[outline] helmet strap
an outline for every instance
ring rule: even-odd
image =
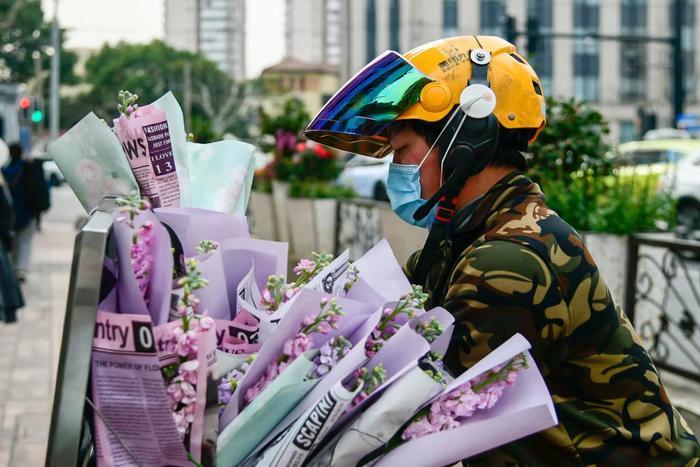
[[[437,204],[436,218],[433,223],[412,277],[413,283],[425,285],[428,273],[434,262],[442,241],[446,238],[448,226],[456,211],[457,197],[469,178],[483,170],[498,147],[499,125],[497,120],[491,112],[481,118],[472,117],[467,106],[462,103],[453,112],[458,115],[451,116],[436,142],[441,154],[441,172],[444,180],[436,193],[413,215],[416,220],[422,219],[429,214],[433,207]],[[472,64],[472,75],[462,96],[469,95],[470,86],[490,86],[488,79],[488,66],[490,62],[490,53],[480,49],[469,51]]]

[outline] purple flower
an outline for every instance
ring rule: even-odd
[[[309,372],[309,377],[313,379],[321,377],[328,373],[337,363],[341,359],[348,353],[351,347],[351,343],[342,336],[336,336],[324,344],[319,348],[319,353],[314,359],[314,368]]]

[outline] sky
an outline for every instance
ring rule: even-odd
[[[147,42],[157,38],[163,38],[164,31],[163,0],[58,0],[58,16],[60,25],[68,30],[66,43],[68,48],[98,48],[105,42],[112,44],[122,41],[137,43]],[[246,0],[247,15],[246,34],[246,74],[250,77],[256,77],[262,69],[281,60],[284,54],[284,0]],[[54,9],[54,0],[42,0],[43,9],[48,18],[52,17]]]

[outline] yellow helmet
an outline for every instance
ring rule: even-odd
[[[418,47],[402,56],[396,52],[388,51],[378,57],[354,76],[328,101],[311,122],[305,132],[308,138],[323,144],[343,150],[375,157],[383,157],[391,152],[387,128],[396,121],[412,119],[435,122],[447,116],[454,107],[460,104],[460,97],[472,76],[471,51],[481,49],[491,53],[487,76],[490,87],[497,99],[492,113],[502,126],[509,129],[534,129],[533,142],[545,124],[546,108],[540,81],[532,67],[516,51],[515,46],[500,38],[491,36],[462,36],[438,40]]]

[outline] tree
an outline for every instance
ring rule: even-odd
[[[246,138],[251,121],[249,105],[245,104],[250,83],[235,83],[212,62],[200,55],[174,49],[161,41],[156,40],[148,44],[131,44],[121,43],[115,46],[104,45],[101,50],[87,60],[85,68],[86,74],[84,80],[90,87],[89,91],[75,98],[64,100],[67,110],[73,121],[63,121],[70,126],[89,108],[109,122],[116,116],[116,97],[119,90],[125,89],[137,94],[142,105],[152,102],[170,89],[179,101],[183,103],[185,65],[189,64],[191,72],[192,112],[189,131],[194,131],[196,141],[207,141],[221,137],[225,132],[232,132],[240,137]]]
[[[39,58],[43,70],[50,70],[50,56],[53,52],[51,46],[51,23],[45,21],[40,0],[0,0],[0,82],[25,83],[35,77],[35,60]],[[65,84],[72,84],[77,81],[73,69],[78,57],[73,52],[67,51],[61,46],[61,81]]]
[[[531,174],[536,181],[568,180],[583,173],[598,176],[606,175],[612,173],[612,164],[608,156],[610,148],[605,139],[609,133],[608,123],[600,113],[585,103],[574,99],[558,100],[549,98],[547,102],[547,123],[534,144],[530,146],[530,151],[534,156],[531,162]]]

